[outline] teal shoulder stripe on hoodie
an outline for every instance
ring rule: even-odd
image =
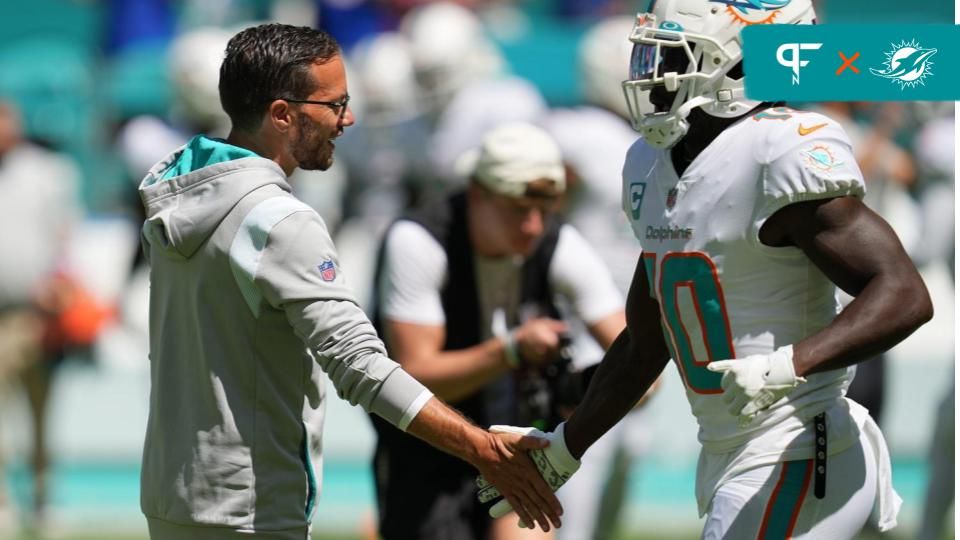
[[[187,144],[177,161],[162,175],[161,180],[166,180],[192,172],[214,164],[250,157],[257,157],[257,154],[247,149],[228,144],[224,140],[211,138],[201,135],[197,135]]]

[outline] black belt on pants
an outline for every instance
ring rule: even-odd
[[[823,499],[825,495],[825,490],[827,466],[826,462],[827,452],[827,437],[825,413],[820,413],[814,417],[815,434],[816,435],[814,465],[815,469],[814,474],[814,493],[816,498]]]

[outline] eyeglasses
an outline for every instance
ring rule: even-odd
[[[349,94],[346,94],[341,100],[334,101],[301,100],[286,98],[273,98],[276,99],[281,99],[290,103],[312,104],[325,106],[331,109],[336,114],[342,117],[345,112],[350,100]]]

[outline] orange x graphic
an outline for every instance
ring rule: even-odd
[[[843,53],[838,51],[839,56],[843,59],[843,63],[838,69],[835,74],[838,76],[846,69],[849,67],[852,71],[858,74],[861,72],[857,67],[853,65],[853,62],[860,56],[860,52],[857,52],[848,59]]]

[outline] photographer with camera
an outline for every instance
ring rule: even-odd
[[[557,300],[581,320],[599,345],[606,350],[625,325],[622,297],[603,262],[581,235],[554,213],[567,184],[559,148],[546,132],[526,123],[506,123],[485,135],[480,148],[463,156],[457,166],[470,180],[466,188],[395,222],[388,231],[378,258],[373,319],[393,358],[432,391],[481,426],[500,424],[541,426],[550,430],[575,406],[585,385],[583,374],[573,372],[566,324],[562,319]],[[372,416],[378,436],[374,467],[379,507],[379,532],[384,539],[505,540],[523,538],[552,538],[552,534],[516,528],[516,517],[493,520],[475,497],[475,471],[426,445],[403,436],[394,428]]]

